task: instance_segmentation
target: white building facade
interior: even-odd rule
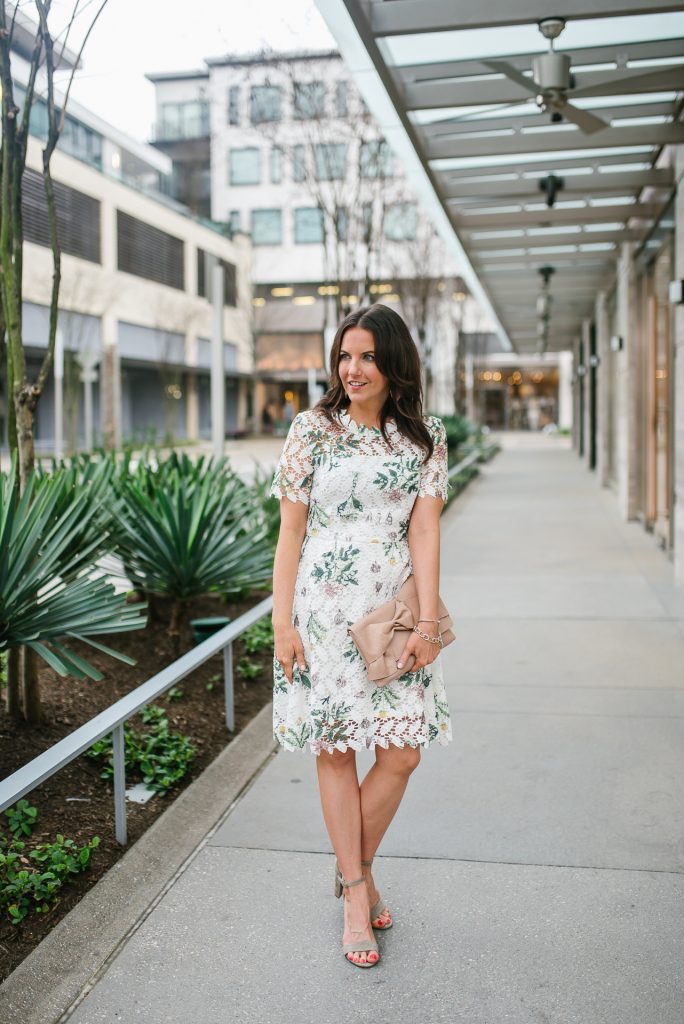
[[[58,336],[64,352],[62,437],[67,451],[102,443],[113,444],[198,439],[211,436],[209,391],[212,325],[209,283],[211,266],[217,260],[223,269],[224,305],[222,323],[225,381],[225,433],[238,434],[249,428],[253,367],[250,243],[246,235],[230,240],[219,227],[199,219],[171,198],[172,161],[152,146],[135,141],[70,100],[63,133],[51,161],[62,262]],[[47,132],[47,108],[39,97],[32,108],[23,198],[24,241],[23,322],[29,377],[36,376],[47,345],[52,263],[42,172],[42,148]],[[53,451],[55,435],[55,381],[52,373],[36,410],[35,433],[37,450]],[[15,99],[22,107],[29,70],[20,33],[12,60]],[[0,397],[1,438],[6,445],[8,398],[4,381]]]

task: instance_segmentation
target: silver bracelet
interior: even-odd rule
[[[417,625],[413,627],[413,632],[420,636],[423,639],[431,643],[442,647],[443,643],[441,635],[434,637],[430,636],[426,633],[419,629]]]

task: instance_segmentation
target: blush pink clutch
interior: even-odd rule
[[[394,598],[352,624],[348,631],[354,640],[367,668],[369,680],[377,686],[386,685],[411,670],[415,657],[410,655],[405,665],[399,670],[396,664],[415,625],[419,614],[419,605],[414,576],[410,575]],[[455,640],[452,620],[440,597],[438,603],[439,629],[444,647]],[[425,623],[427,633],[435,636],[433,623]]]

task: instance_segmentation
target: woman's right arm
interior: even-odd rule
[[[292,683],[293,665],[295,658],[301,672],[306,669],[306,665],[301,637],[292,623],[292,613],[296,580],[306,528],[308,508],[302,501],[292,501],[285,497],[280,500],[281,522],[274,560],[273,581],[273,601],[272,622],[274,630],[275,657],[280,663],[289,683]]]

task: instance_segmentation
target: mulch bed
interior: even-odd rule
[[[255,679],[244,681],[235,669],[245,652],[241,640],[234,641],[235,733],[229,733],[225,726],[222,653],[217,655],[176,685],[183,695],[175,701],[165,695],[154,703],[166,709],[171,729],[190,736],[198,749],[187,776],[164,796],[154,796],[144,805],[127,801],[128,846],[122,848],[114,838],[113,784],[99,777],[103,764],[83,755],[25,797],[38,811],[38,823],[28,843],[52,841],[59,832],[81,844],[97,835],[102,840],[93,855],[91,867],[67,884],[47,914],[30,913],[18,926],[5,919],[0,920],[0,981],[4,980],[60,920],[145,831],[187,785],[197,777],[272,697],[272,652],[270,648],[246,656],[262,669]],[[190,625],[184,627],[177,648],[167,633],[168,607],[158,607],[160,622],[151,622],[144,630],[103,637],[102,642],[136,659],[135,666],[126,665],[81,644],[69,645],[105,673],[102,681],[63,679],[41,662],[40,673],[44,723],[38,728],[14,721],[0,708],[0,778],[6,777],[178,658],[194,645]],[[262,591],[237,604],[206,596],[193,602],[190,618],[225,615],[234,620],[268,595]],[[8,823],[3,814],[0,828]],[[127,779],[127,786],[139,780]]]

